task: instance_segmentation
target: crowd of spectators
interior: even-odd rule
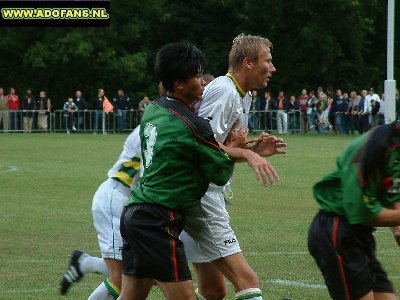
[[[284,91],[279,91],[275,99],[269,91],[265,91],[263,97],[259,97],[257,89],[252,91],[252,100],[249,115],[249,131],[272,131],[276,130],[278,134],[286,134],[290,132],[296,132],[352,134],[356,131],[361,134],[378,125],[384,123],[384,93],[380,96],[371,88],[361,91],[358,95],[357,91],[344,92],[340,89],[334,90],[329,86],[326,91],[320,86],[316,92],[303,89],[298,96],[286,96]],[[137,111],[139,121],[147,105],[151,102],[148,96],[144,96],[136,108],[122,88],[118,90],[115,97],[108,100],[103,89],[98,89],[97,97],[90,102],[86,100],[81,91],[77,90],[74,97],[68,98],[63,107],[63,120],[64,128],[67,133],[79,131],[85,129],[97,133],[99,129],[105,127],[104,102],[109,101],[117,121],[115,132],[123,132],[126,128],[126,114],[130,111]],[[18,96],[14,88],[10,88],[9,93],[5,96],[4,91],[0,86],[0,131],[17,131],[32,132],[32,126],[46,133],[49,127],[49,116],[52,111],[52,102],[47,96],[46,91],[40,91],[39,96],[35,97],[31,89],[28,89],[23,97]],[[396,118],[400,115],[400,102],[397,90],[396,97]],[[88,115],[90,119],[90,128],[86,128],[87,123]],[[214,79],[208,73],[210,80]]]
[[[298,97],[293,95],[286,97],[284,91],[279,91],[276,98],[271,97],[271,93],[266,91],[263,98],[258,96],[256,91],[252,92],[252,101],[250,109],[249,122],[249,128],[251,131],[264,130],[272,130],[276,128],[279,134],[285,134],[289,131],[301,131],[315,133],[325,133],[330,132],[338,134],[352,134],[356,131],[361,134],[378,125],[384,123],[384,94],[379,95],[375,93],[374,89],[362,90],[359,95],[356,91],[344,92],[340,89],[334,90],[329,87],[325,92],[322,87],[318,87],[317,92],[311,91],[308,94],[306,89],[303,89]],[[398,118],[400,111],[400,104],[398,90],[396,93],[396,118]],[[263,123],[265,128],[259,124]]]
[[[105,101],[110,104],[117,120],[116,131],[123,132],[126,128],[126,113],[135,110],[142,113],[150,101],[148,96],[144,96],[143,100],[140,101],[138,107],[135,108],[130,98],[125,93],[123,89],[118,90],[116,96],[108,100],[103,89],[98,89],[97,97],[90,102],[86,100],[81,91],[76,91],[75,96],[67,99],[62,108],[57,109],[62,112],[64,130],[68,133],[75,132],[83,129],[90,130],[95,133],[105,125],[103,121],[105,119],[104,110],[104,105]],[[10,88],[9,93],[5,96],[4,89],[0,87],[0,131],[4,132],[13,131],[22,131],[28,133],[32,132],[33,127],[47,133],[49,126],[49,115],[54,112],[50,98],[48,98],[45,91],[40,91],[39,96],[35,97],[31,89],[26,90],[25,96],[21,97],[17,94],[15,88]],[[90,128],[87,128],[86,123],[90,123]],[[90,122],[84,121],[90,118]]]

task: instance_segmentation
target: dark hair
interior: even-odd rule
[[[165,45],[157,54],[154,70],[155,74],[161,81],[165,90],[173,92],[174,90],[174,81],[185,81],[202,73],[202,71],[206,62],[205,56],[203,52],[189,42],[179,42]]]

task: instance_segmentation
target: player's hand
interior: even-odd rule
[[[258,154],[262,157],[266,157],[277,154],[285,154],[287,150],[281,149],[286,147],[287,145],[282,138],[278,138],[272,135],[270,135],[266,133],[261,133],[255,145],[248,148],[249,149]]]
[[[248,134],[248,129],[238,128],[236,128],[232,127],[225,141],[225,145],[229,147],[242,148],[246,148],[248,144],[257,142],[260,138],[253,138],[249,139],[247,138]]]
[[[249,166],[253,169],[256,174],[257,180],[265,186],[271,185],[275,185],[273,184],[280,179],[277,173],[273,167],[270,162],[267,161],[262,157],[256,153],[252,151],[247,151],[246,154],[246,160]]]
[[[400,226],[395,226],[397,227],[391,227],[391,230],[392,232],[396,242],[397,242],[398,246],[400,246]]]

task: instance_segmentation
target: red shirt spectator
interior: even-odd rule
[[[310,98],[311,97],[307,95],[307,91],[304,89],[303,88],[301,95],[297,98],[298,104],[299,102],[300,109],[301,111],[306,112],[307,110],[307,103]]]
[[[11,88],[10,91],[9,95],[7,95],[7,98],[9,106],[9,110],[18,110],[20,106],[19,99],[18,95],[16,95],[15,90],[16,89]]]

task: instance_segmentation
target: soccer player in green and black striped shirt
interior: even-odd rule
[[[349,144],[337,158],[335,171],[323,177],[314,187],[314,196],[319,204],[319,210],[310,227],[308,239],[308,247],[323,275],[331,297],[335,299],[397,299],[394,293],[392,285],[376,257],[376,247],[373,235],[374,227],[393,227],[395,232],[400,224],[400,122],[396,121],[390,124],[379,126]]]
[[[140,133],[144,173],[141,181],[132,192],[132,196],[121,217],[121,234],[124,241],[122,255],[124,268],[123,273],[122,290],[119,299],[145,299],[155,280],[161,288],[167,299],[184,300],[191,300],[195,299],[191,277],[182,243],[178,237],[185,224],[185,209],[198,203],[211,182],[222,187],[230,178],[234,162],[220,149],[208,122],[194,114],[190,108],[193,103],[201,99],[204,88],[202,77],[202,71],[205,61],[204,54],[196,47],[188,43],[174,43],[166,46],[159,51],[156,58],[155,71],[167,92],[167,97],[155,101],[147,107],[140,125]]]

